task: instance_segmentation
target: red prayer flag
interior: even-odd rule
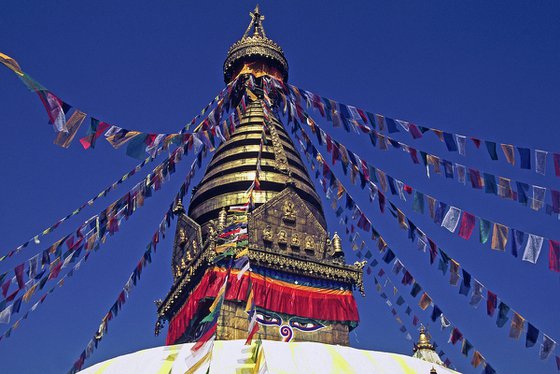
[[[25,283],[23,279],[23,277],[24,263],[21,264],[17,266],[16,266],[14,270],[15,274],[19,289],[21,289],[25,287]]]
[[[475,225],[475,216],[463,210],[462,215],[461,224],[459,232],[459,236],[466,240],[470,239],[472,233]]]
[[[217,323],[214,323],[212,327],[202,336],[200,338],[193,346],[191,349],[192,353],[200,349],[204,344],[205,343],[210,340],[211,337],[216,333],[217,327]]]
[[[449,341],[454,345],[459,341],[463,339],[463,335],[456,327],[452,330]]]
[[[3,283],[1,287],[2,291],[2,294],[5,298],[7,294],[10,286],[11,284],[11,279],[8,279]]]
[[[497,306],[497,295],[492,292],[489,289],[487,292],[487,314],[492,317],[494,313]]]
[[[553,240],[549,239],[549,269],[556,272],[560,272],[560,242]]]
[[[556,176],[560,176],[560,154],[556,153],[553,154],[554,164],[555,174]]]

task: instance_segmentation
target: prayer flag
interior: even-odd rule
[[[473,347],[473,345],[465,338],[464,340],[463,338],[463,343],[461,349],[461,353],[466,357],[468,357],[469,353],[469,352]]]
[[[492,239],[491,246],[492,249],[504,251],[507,243],[508,235],[509,228],[508,227],[498,223],[494,223]]]
[[[66,124],[67,132],[60,131],[54,141],[54,145],[55,144],[64,148],[68,148],[69,147],[77,132],[87,115],[79,110],[76,110],[71,116],[68,120]]]
[[[7,67],[15,73],[20,76],[23,76],[24,73],[22,71],[19,65],[15,60],[8,56],[2,53],[0,53],[0,63],[4,64]]]
[[[536,342],[539,334],[539,330],[530,323],[528,321],[527,326],[526,342],[525,345],[528,349],[529,348],[535,345]]]
[[[455,168],[457,172],[458,180],[459,183],[466,184],[466,167],[463,165],[456,163],[455,164]]]
[[[481,189],[483,185],[481,180],[480,171],[475,169],[469,168],[469,175],[471,182],[471,187],[477,189]]]
[[[513,229],[511,229],[512,245],[512,256],[517,257],[525,238],[525,233],[519,230]]]
[[[494,142],[489,141],[485,141],[486,146],[491,159],[494,160],[498,160],[498,157],[496,149],[496,143]]]
[[[453,152],[458,150],[455,140],[452,134],[445,132],[444,131],[443,136],[444,140],[447,147],[448,151]]]
[[[459,293],[460,294],[467,296],[471,286],[471,275],[464,269],[462,269],[463,280],[461,283]]]
[[[560,176],[560,154],[556,153],[553,154],[554,164],[555,174],[556,176]]]
[[[506,323],[508,319],[507,315],[510,309],[510,307],[503,302],[501,300],[500,303],[498,307],[498,315],[496,323],[499,328],[503,327],[505,323]]]
[[[480,238],[480,242],[481,244],[485,244],[488,240],[490,235],[490,230],[491,222],[481,218],[479,220]]]
[[[511,321],[511,325],[509,335],[509,337],[518,340],[523,330],[525,319],[520,315],[516,312],[514,312]]]
[[[443,221],[445,211],[446,211],[447,204],[443,202],[439,202],[435,212],[434,218],[434,222],[441,225]]]
[[[539,352],[539,358],[542,360],[546,360],[554,350],[556,346],[556,342],[545,334],[543,334],[543,342],[541,345]]]
[[[488,316],[493,316],[496,308],[497,306],[497,295],[492,292],[489,290],[487,290],[487,312]]]
[[[413,285],[413,286],[410,293],[412,297],[416,297],[422,289],[422,288],[419,284],[415,282]]]
[[[455,232],[459,222],[461,214],[461,210],[455,207],[451,206],[447,212],[441,224],[442,227],[444,227],[451,232]]]
[[[544,238],[533,234],[529,234],[527,243],[524,252],[522,259],[523,261],[527,261],[535,264],[537,261],[541,251],[544,239]]]
[[[465,136],[456,134],[455,137],[459,154],[465,156],[466,152],[465,153],[466,147],[466,138]]]
[[[518,151],[520,155],[520,164],[522,169],[531,169],[531,158],[530,149],[526,148],[517,147]]]
[[[191,349],[189,354],[183,359],[184,365],[188,368],[186,371],[172,368],[170,374],[202,374],[208,372],[211,360],[215,337],[213,334],[211,337],[194,350],[194,345]],[[181,364],[176,366],[182,366]],[[195,345],[199,343],[197,342]]]
[[[104,122],[102,122],[94,118],[91,118],[90,126],[88,130],[88,134],[84,137],[80,139],[80,143],[81,143],[84,149],[95,148],[95,144],[97,139],[111,126]]]
[[[6,323],[6,324],[10,322],[10,320],[12,312],[13,304],[10,304],[10,305],[0,312],[0,323]]]
[[[440,308],[436,305],[434,303],[434,307],[431,316],[431,320],[435,322],[442,314],[442,312]]]
[[[512,145],[508,144],[501,144],[501,147],[507,161],[509,163],[512,165],[515,165],[515,159],[514,148]]]
[[[426,292],[424,292],[419,302],[419,306],[422,310],[426,310],[428,307],[432,302],[431,298],[429,296]]]
[[[424,195],[418,191],[414,191],[413,200],[413,211],[423,214],[424,212]]]
[[[516,183],[517,187],[518,202],[524,205],[528,204],[528,197],[529,185],[525,183],[517,181]]]
[[[450,284],[454,286],[456,285],[459,279],[458,271],[460,266],[458,262],[453,259],[450,259],[450,265],[451,263],[450,270]]]
[[[462,216],[461,225],[459,231],[459,236],[466,240],[470,239],[471,236],[475,225],[475,216],[465,211],[462,212]]]
[[[487,173],[483,173],[484,177],[484,181],[485,193],[493,194],[496,195],[497,193],[497,186],[495,176],[492,174]]]
[[[546,171],[546,162],[547,154],[548,152],[540,150],[535,150],[535,162],[536,172],[540,174],[545,175]]]
[[[476,368],[482,363],[485,361],[484,357],[481,355],[479,351],[475,351],[472,358],[471,365],[475,368]]]
[[[546,187],[542,187],[534,185],[532,185],[533,195],[531,206],[532,209],[537,211],[543,208],[546,192]]]
[[[398,128],[397,128],[395,120],[391,118],[387,117],[385,117],[385,119],[387,126],[388,132],[391,133],[399,132]]]
[[[560,272],[560,242],[550,239],[549,240],[549,269],[556,272]]]
[[[459,328],[454,327],[450,335],[449,342],[450,342],[454,345],[459,341],[463,339],[463,334],[457,329]]]

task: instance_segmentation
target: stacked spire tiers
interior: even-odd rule
[[[329,235],[321,201],[299,154],[274,109],[277,105],[269,95],[268,80],[272,77],[283,82],[287,79],[287,63],[280,47],[267,37],[262,23],[263,17],[257,7],[251,14],[251,22],[242,38],[231,47],[224,65],[226,83],[232,78],[243,82],[244,88],[233,93],[233,103],[243,109],[234,132],[215,152],[200,183],[195,187],[186,213],[179,213],[173,257],[174,285],[159,307],[160,327],[166,319],[169,323],[167,344],[195,341],[203,337],[205,316],[218,297],[222,297],[220,318],[216,319],[216,338],[225,340],[246,338],[248,332],[258,338],[287,341],[308,341],[348,345],[348,333],[360,322],[352,290],[357,286],[363,291],[362,274],[363,263],[345,265],[340,236]],[[228,287],[221,289],[217,286],[225,283]],[[240,215],[240,207],[246,210]]]

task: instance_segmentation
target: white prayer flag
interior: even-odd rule
[[[455,207],[451,206],[447,213],[446,214],[442,222],[441,226],[444,227],[453,233],[456,229],[458,225],[462,211],[459,209]]]
[[[538,236],[533,234],[529,234],[527,243],[524,252],[522,260],[527,261],[532,263],[536,263],[542,248],[543,242],[544,241],[543,237]]]
[[[459,154],[465,156],[466,137],[467,136],[456,134],[455,136],[458,148],[458,150]]]
[[[535,168],[536,172],[540,174],[545,175],[546,169],[546,162],[547,154],[548,152],[540,150],[535,150],[535,160],[536,160],[535,164]]]
[[[4,323],[6,324],[10,322],[11,315],[12,311],[13,304],[10,304],[9,306],[5,308],[1,313],[0,311],[0,323]]]

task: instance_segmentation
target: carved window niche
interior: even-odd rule
[[[289,201],[285,201],[283,205],[283,215],[282,219],[285,223],[290,225],[294,225],[296,221],[295,207],[293,202]]]
[[[287,234],[285,230],[279,230],[277,236],[277,242],[280,248],[285,249],[287,245],[288,241],[288,239]]]
[[[299,251],[300,249],[301,244],[300,242],[298,233],[293,233],[292,236],[290,244],[291,248],[295,251]]]
[[[314,236],[307,236],[305,240],[305,250],[308,255],[314,255],[315,253],[315,241],[313,237]]]
[[[273,240],[273,232],[271,226],[272,225],[266,225],[266,226],[263,230],[262,234],[262,238],[265,243],[271,243]]]

